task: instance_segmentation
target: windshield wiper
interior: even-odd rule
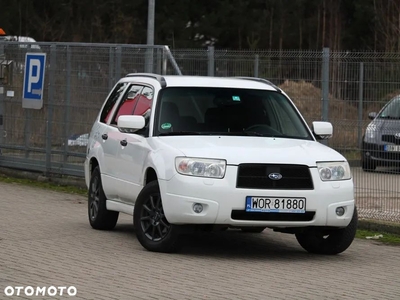
[[[267,136],[264,134],[262,134],[258,132],[254,131],[246,131],[244,130],[241,132],[240,133],[247,136]]]
[[[165,136],[182,135],[198,135],[202,134],[200,132],[192,131],[177,131],[173,132],[169,132],[161,133],[157,136]]]
[[[242,130],[244,131],[234,132],[228,132],[229,135],[234,135],[251,136],[269,137],[276,138],[284,138],[288,137],[286,135],[270,133],[262,133],[255,131],[250,131]]]
[[[243,130],[243,131],[225,132],[218,133],[221,135],[225,135],[248,136],[256,136],[265,137],[270,135],[263,134],[255,131],[249,131]]]

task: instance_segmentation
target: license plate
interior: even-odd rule
[[[264,197],[246,196],[246,212],[253,212],[276,213],[305,213],[306,207],[306,198],[286,198],[268,197]]]
[[[391,152],[400,152],[400,145],[385,145],[384,147],[384,151]]]

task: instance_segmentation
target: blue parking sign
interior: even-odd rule
[[[22,105],[24,108],[41,109],[43,105],[43,93],[45,73],[46,59],[46,53],[26,53],[25,64],[24,78],[23,89],[23,101]]]

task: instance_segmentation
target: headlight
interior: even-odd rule
[[[376,125],[372,124],[369,124],[366,129],[365,136],[365,141],[367,142],[375,139],[376,129]]]
[[[198,158],[178,157],[175,160],[175,166],[178,173],[185,175],[202,177],[217,178],[223,178],[225,174],[226,166],[226,160],[219,160]]]
[[[349,164],[346,162],[325,162],[321,163],[317,163],[318,172],[322,181],[330,181],[347,180],[351,178],[351,174]]]

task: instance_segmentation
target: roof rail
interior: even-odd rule
[[[262,82],[271,86],[275,88],[279,91],[281,91],[281,90],[278,86],[274,84],[270,81],[266,79],[255,77],[234,77],[239,79],[250,80],[255,81]]]
[[[167,85],[164,77],[161,75],[150,73],[130,73],[125,76],[127,77],[145,77],[152,78],[158,81],[163,89],[164,88],[167,86]]]

